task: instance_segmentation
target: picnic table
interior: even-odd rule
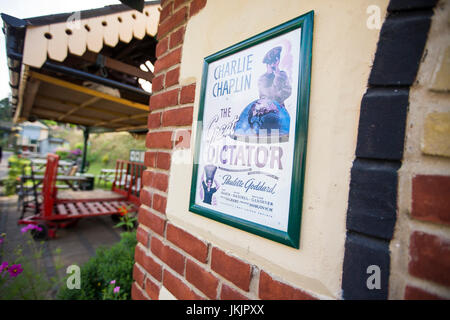
[[[101,169],[98,179],[100,184],[101,180],[102,181],[104,182],[104,186],[106,186],[106,183],[114,181],[116,175],[116,171],[119,176],[122,171],[122,174],[126,173],[126,169],[119,170],[117,169]]]
[[[36,171],[44,171],[47,161],[46,159],[36,158],[29,159],[35,167],[36,165]],[[61,160],[60,162],[59,160],[58,167],[61,168],[64,172],[68,172],[70,168],[74,166],[74,162]]]
[[[57,175],[56,178],[57,181],[63,182],[67,185],[74,191],[79,190],[79,188],[80,182],[87,181],[89,177],[81,176],[75,176]],[[30,175],[25,175],[20,177],[24,182],[28,180],[34,179],[36,182],[36,187],[37,187],[42,184],[42,183],[44,179],[44,175],[34,175],[33,177]]]

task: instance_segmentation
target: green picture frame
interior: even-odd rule
[[[236,44],[204,58],[197,127],[194,150],[194,161],[191,184],[189,211],[242,230],[298,249],[300,245],[300,235],[303,197],[305,164],[307,143],[311,69],[314,10],[300,16]],[[200,205],[196,203],[196,196],[197,192],[200,154],[207,82],[210,64],[214,62],[262,43],[269,40],[274,39],[297,29],[301,30],[299,57],[299,61],[297,97],[297,110],[295,120],[295,135],[292,169],[292,177],[290,189],[289,211],[286,231],[281,230],[218,211],[213,208]]]

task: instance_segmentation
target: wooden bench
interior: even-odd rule
[[[145,167],[141,164],[124,161],[119,161],[121,168],[129,176],[129,180],[122,186],[114,181],[112,191],[113,197],[102,194],[94,191],[79,192],[74,192],[70,195],[62,193],[58,197],[58,190],[56,186],[59,156],[50,153],[47,157],[47,163],[42,185],[42,203],[38,214],[19,220],[19,224],[33,224],[41,226],[42,232],[34,231],[34,236],[38,239],[47,238],[47,236],[54,237],[56,229],[67,226],[75,222],[81,218],[108,215],[120,215],[121,211],[124,207],[129,212],[136,212],[140,204],[139,197],[142,181],[141,177]],[[116,180],[120,176],[116,174]],[[122,172],[120,178],[122,178]]]

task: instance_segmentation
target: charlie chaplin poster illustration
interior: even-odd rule
[[[263,133],[269,136],[279,136],[280,141],[287,141],[289,134],[290,116],[285,106],[284,101],[292,94],[292,89],[289,77],[287,73],[280,69],[280,55],[282,50],[282,46],[276,46],[266,53],[262,62],[266,65],[267,71],[259,77],[258,82],[259,98],[249,103],[242,112],[235,127],[234,138],[245,140],[245,137],[250,135],[259,136],[261,130],[267,130]]]

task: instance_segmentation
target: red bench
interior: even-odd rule
[[[32,224],[37,225],[41,228],[33,230],[33,236],[38,239],[47,238],[46,236],[55,237],[56,228],[62,228],[77,222],[80,218],[108,215],[119,216],[124,208],[129,212],[136,212],[140,204],[139,199],[139,194],[142,187],[142,173],[145,169],[142,164],[118,160],[117,167],[125,168],[126,175],[116,174],[112,189],[115,196],[113,198],[100,195],[94,191],[77,192],[73,192],[70,197],[58,196],[58,190],[56,187],[56,179],[58,167],[59,155],[49,154],[47,157],[47,163],[44,176],[42,192],[42,203],[38,214],[19,220],[19,224]],[[86,193],[89,193],[90,197],[86,197]]]

